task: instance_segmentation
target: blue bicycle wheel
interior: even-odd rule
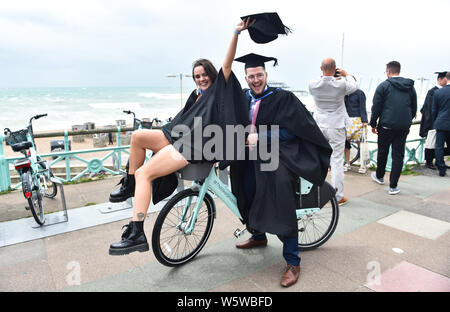
[[[184,264],[191,260],[201,251],[209,237],[213,226],[215,214],[215,206],[214,201],[210,195],[206,194],[200,207],[192,233],[188,233],[188,229],[193,217],[194,209],[198,201],[199,192],[191,189],[185,189],[171,198],[161,210],[155,222],[152,235],[152,246],[156,259],[162,264],[168,266],[176,266]]]

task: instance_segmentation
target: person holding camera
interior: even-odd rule
[[[355,78],[342,68],[337,69],[335,60],[331,58],[327,58],[323,60],[320,68],[323,74],[321,78],[310,81],[309,86],[309,92],[313,97],[315,102],[316,108],[313,116],[333,150],[330,161],[331,171],[331,185],[337,190],[336,197],[340,205],[346,204],[347,200],[343,193],[344,185],[344,171],[343,167],[344,161],[344,153],[346,138],[346,127],[349,123],[349,119],[344,100],[345,96],[357,91],[357,86]]]

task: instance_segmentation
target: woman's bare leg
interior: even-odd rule
[[[345,148],[345,156],[346,164],[349,165],[350,165],[350,149]]]
[[[136,183],[135,190],[135,195],[132,221],[144,221],[150,203],[152,191],[152,181],[157,178],[167,175],[180,169],[189,164],[180,153],[170,144],[168,144],[162,148],[145,163],[145,164],[135,171],[135,179]]]
[[[144,164],[145,160],[146,149],[152,150],[155,154],[164,147],[171,144],[170,143],[165,136],[161,130],[156,130],[140,129],[142,130],[135,131],[132,135],[130,148],[129,165],[129,174],[134,174],[136,170]]]

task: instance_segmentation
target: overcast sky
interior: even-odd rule
[[[326,57],[334,57],[340,67],[342,38],[345,33],[343,67],[365,83],[372,79],[384,79],[385,63],[397,59],[402,65],[402,75],[411,78],[426,77],[435,81],[434,71],[450,70],[450,42],[448,35],[450,0],[368,1],[325,0],[317,1],[265,1],[231,0],[227,1],[135,0],[120,1],[102,0],[77,1],[59,0],[21,1],[0,0],[0,87],[172,86],[178,84],[174,79],[166,78],[166,74],[177,73],[189,74],[194,60],[205,57],[213,61],[218,69],[221,65],[235,26],[243,15],[277,11],[286,26],[292,27],[293,33],[263,45],[254,43],[246,32],[239,37],[237,57],[251,52],[279,58],[279,67],[268,67],[269,79],[285,82],[294,89],[306,89],[308,81],[320,75],[320,61]],[[243,77],[243,65],[235,63],[233,70],[239,78]],[[187,78],[187,85],[194,84]]]

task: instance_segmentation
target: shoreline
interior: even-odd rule
[[[59,136],[57,137],[39,138],[35,138],[36,146],[37,150],[39,154],[46,154],[51,153],[51,149],[50,142],[57,140],[64,140],[64,136]],[[74,141],[73,136],[69,135],[69,139],[71,146],[71,151],[93,149],[99,148],[93,146],[93,138],[90,136],[85,137],[83,142],[78,142]],[[419,130],[420,124],[413,124],[410,129],[407,140],[420,139]],[[23,154],[14,152],[13,152],[11,148],[4,143],[4,154],[6,158],[13,157],[17,157]],[[70,129],[58,129],[54,130],[45,130],[35,131],[35,134],[43,134],[57,132],[63,132]],[[373,134],[370,130],[370,126],[368,126],[368,141],[373,142],[377,142],[377,135]],[[105,156],[107,152],[93,152],[85,154],[92,157],[100,158]],[[369,143],[369,149],[377,149],[376,143]],[[116,146],[118,144],[115,141],[115,135],[113,135],[114,143],[112,146],[107,143],[106,147]],[[110,125],[102,125],[95,128],[96,129],[103,129]],[[132,124],[126,124],[126,127],[132,127]]]

